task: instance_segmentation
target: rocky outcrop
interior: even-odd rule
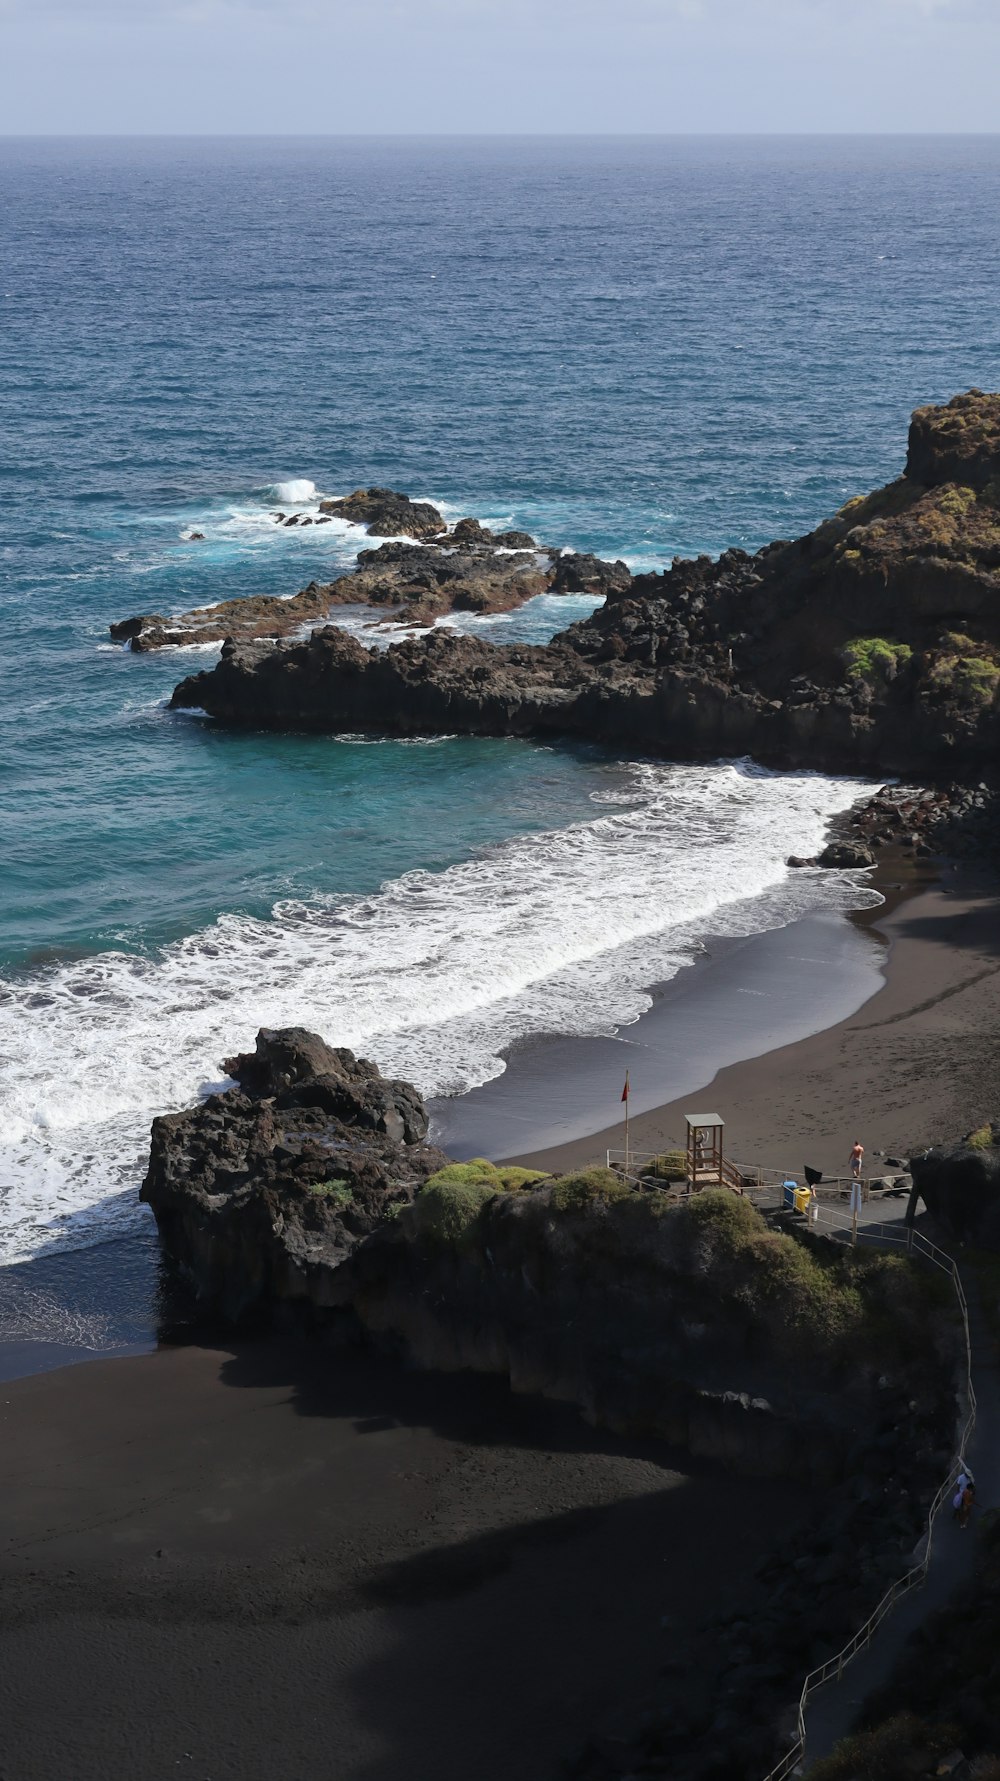
[[[969,1133],[961,1142],[934,1147],[910,1159],[912,1187],[907,1216],[911,1222],[921,1199],[944,1235],[962,1242],[973,1242],[985,1248],[1000,1249],[1000,1121]]]
[[[376,487],[356,490],[347,497],[320,501],[320,513],[362,525],[373,535],[387,537],[402,535],[417,539],[433,537],[446,531],[446,522],[438,510],[430,503],[413,501],[407,496],[396,491]]]
[[[913,1408],[935,1405],[943,1374],[929,1349],[923,1283],[903,1264],[835,1252],[821,1265],[790,1236],[776,1234],[750,1205],[727,1193],[705,1193],[687,1204],[673,1205],[662,1192],[634,1193],[601,1170],[506,1194],[465,1182],[462,1165],[431,1182],[409,1210],[353,1253],[340,1275],[340,1292],[372,1339],[391,1341],[422,1366],[501,1373],[515,1389],[578,1403],[593,1421],[626,1433],[660,1436],[692,1453],[721,1460],[737,1471],[821,1483],[839,1476],[844,1452],[886,1408],[888,1382],[893,1379]],[[865,1354],[864,1319],[893,1305],[897,1334]]]
[[[273,1319],[284,1311],[316,1315],[335,1298],[331,1281],[354,1246],[410,1200],[425,1180],[447,1160],[425,1142],[428,1115],[410,1084],[385,1080],[375,1066],[298,1028],[259,1032],[255,1052],[227,1060],[224,1067],[238,1085],[188,1110],[154,1120],[150,1160],[140,1197],[152,1207],[165,1248],[190,1277],[205,1308],[230,1320]]]
[[[596,557],[540,551],[529,534],[513,531],[494,533],[470,517],[420,543],[395,538],[379,547],[358,552],[358,568],[324,584],[314,581],[293,597],[259,596],[236,597],[171,617],[155,614],[138,615],[111,625],[110,635],[137,652],[231,639],[245,642],[274,641],[301,633],[306,626],[320,623],[346,604],[383,608],[395,623],[429,625],[448,612],[492,613],[510,611],[542,592],[623,592],[632,578],[624,563],[605,563]],[[417,512],[421,504],[406,503],[409,510]],[[279,516],[286,525],[299,517]]]
[[[918,480],[911,475],[849,504],[805,539],[683,563],[662,573],[630,577],[623,565],[607,566],[605,606],[543,647],[529,649],[434,636],[395,646],[381,656],[345,648],[326,630],[264,656],[253,648],[228,650],[217,670],[188,679],[174,696],[177,704],[196,705],[228,722],[275,728],[392,730],[401,733],[562,734],[687,758],[749,752],[769,764],[966,779],[994,759],[1000,746],[1000,447],[996,418],[1000,398],[972,393],[939,410],[919,410],[910,447],[922,478],[956,469],[955,428],[976,484]],[[982,481],[987,462],[996,476]]]

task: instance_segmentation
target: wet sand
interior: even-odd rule
[[[412,1374],[383,1359],[278,1339],[233,1350],[196,1347],[54,1371],[0,1387],[0,1726],[2,1781],[162,1781],[179,1775],[218,1781],[547,1781],[591,1733],[632,1727],[657,1671],[701,1613],[736,1600],[752,1562],[781,1537],[789,1506],[774,1486],[730,1479],[653,1447],[590,1431],[573,1410],[514,1398],[497,1381]]]

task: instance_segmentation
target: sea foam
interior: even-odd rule
[[[280,503],[288,505],[298,505],[315,502],[319,497],[318,489],[312,480],[304,478],[275,482],[265,490],[265,494]]]
[[[152,958],[111,951],[0,983],[0,1049],[8,1062],[0,1089],[0,1260],[17,1260],[51,1244],[86,1245],[134,1222],[152,1115],[185,1105],[219,1079],[220,1059],[251,1045],[259,1025],[303,1024],[416,1082],[424,1093],[457,1094],[503,1071],[502,1050],[530,1033],[595,1034],[635,1020],[650,1003],[649,989],[690,962],[706,934],[743,935],[782,924],[813,907],[855,907],[876,896],[847,875],[789,872],[786,853],[809,854],[820,844],[828,817],[870,789],[856,782],[803,775],[770,775],[749,766],[637,764],[624,790],[584,823],[505,841],[441,872],[411,871],[373,894],[279,902],[268,920],[229,914]]]

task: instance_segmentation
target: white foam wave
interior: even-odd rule
[[[299,505],[316,501],[320,496],[315,484],[311,479],[299,478],[277,482],[269,486],[264,492],[269,497],[281,503],[289,505]]]
[[[637,765],[622,808],[601,807],[592,821],[499,844],[444,872],[413,871],[371,895],[279,903],[267,921],[230,914],[151,959],[114,951],[0,984],[0,1052],[8,1062],[0,1089],[0,1259],[19,1259],[54,1241],[79,1246],[136,1217],[134,1191],[144,1170],[151,1116],[186,1104],[218,1075],[220,1058],[252,1045],[257,1026],[300,1023],[374,1058],[385,1071],[413,1079],[425,1093],[458,1093],[502,1071],[501,1050],[530,1032],[596,1033],[636,1019],[649,1003],[648,987],[677,973],[707,933],[745,934],[782,923],[813,906],[855,906],[872,896],[846,875],[790,874],[783,862],[789,850],[809,855],[821,841],[827,817],[870,789],[851,782],[801,775],[768,775],[747,767]]]

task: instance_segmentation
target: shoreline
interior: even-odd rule
[[[685,1108],[710,1099],[726,1122],[726,1150],[737,1159],[800,1172],[805,1161],[827,1173],[842,1173],[852,1137],[861,1135],[873,1173],[880,1173],[878,1150],[901,1158],[912,1148],[962,1132],[997,1112],[988,1062],[992,1027],[989,972],[1000,916],[996,883],[985,875],[886,849],[867,881],[886,900],[854,912],[816,912],[746,938],[708,940],[700,957],[655,992],[652,1008],[612,1037],[538,1037],[512,1053],[505,1073],[454,1101],[432,1103],[434,1138],[459,1158],[480,1154],[559,1172],[604,1162],[608,1147],[623,1147],[620,1098],[626,1068],[630,1070],[630,1145],[636,1151],[658,1151],[683,1137]],[[147,1228],[87,1249],[49,1254],[0,1270],[0,1381],[112,1357],[137,1356],[178,1332],[184,1340],[198,1328],[189,1311],[173,1316],[151,1219]],[[938,1040],[954,1054],[942,1081],[934,1066],[935,1009],[951,1015],[970,1043],[957,1045],[947,1018]]]
[[[830,1174],[845,1172],[848,1149],[856,1135],[866,1145],[866,1168],[878,1175],[883,1156],[898,1157],[960,1134],[996,1114],[997,1065],[1000,1060],[1000,1020],[996,999],[1000,978],[1000,889],[992,875],[945,863],[933,874],[919,871],[892,886],[873,883],[891,894],[884,905],[852,914],[852,925],[877,934],[887,949],[881,963],[882,984],[841,1020],[795,1041],[723,1066],[692,1091],[644,1109],[630,1119],[630,1144],[635,1150],[658,1151],[684,1136],[684,1107],[709,1100],[726,1122],[726,1153],[739,1160],[800,1173],[805,1162]],[[551,1170],[569,1170],[604,1162],[606,1151],[624,1144],[624,1124],[617,1118],[589,1135],[512,1154],[509,1160]],[[886,861],[883,870],[899,878],[896,862]]]

